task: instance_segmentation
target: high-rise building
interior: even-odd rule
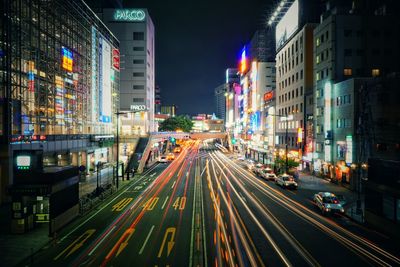
[[[159,86],[156,86],[155,89],[155,114],[160,114],[161,112],[161,90]]]
[[[226,71],[226,82],[227,94],[225,98],[226,106],[225,110],[226,110],[225,118],[221,118],[225,120],[225,126],[228,132],[233,136],[235,135],[234,131],[238,121],[239,117],[238,103],[241,90],[240,89],[240,81],[237,68],[227,68]]]
[[[129,125],[134,133],[138,133],[141,135],[154,131],[155,87],[155,53],[154,44],[155,40],[154,31],[154,24],[147,10],[145,9],[113,9],[105,8],[98,12],[98,15],[120,41],[121,67],[120,111],[125,111],[136,110],[144,108],[147,110],[133,115],[129,114],[127,119],[122,120],[123,127],[127,130]]]
[[[112,147],[116,123],[116,113],[119,106],[119,41],[83,1],[75,0],[71,1],[51,0],[46,2],[34,0],[29,2],[23,1],[18,4],[6,5],[5,13],[1,23],[0,48],[1,53],[0,62],[0,136],[1,140],[0,153],[0,201],[5,199],[6,186],[14,183],[15,173],[13,169],[14,155],[21,150],[29,154],[39,151],[44,157],[34,159],[44,166],[84,166],[86,172],[94,171],[99,162],[115,162]]]
[[[287,152],[287,157],[299,162],[303,160],[306,145],[304,137],[309,136],[306,130],[311,130],[308,118],[306,111],[310,111],[309,105],[313,103],[309,98],[313,91],[313,28],[316,26],[313,23],[318,21],[321,9],[321,2],[309,0],[292,0],[290,1],[281,1],[268,22],[269,25],[275,24],[276,58],[276,65],[277,73],[276,82],[277,86],[276,93],[276,145],[278,149],[278,153],[281,158],[285,158]],[[286,152],[286,145],[288,149]]]
[[[175,105],[162,105],[161,108],[161,114],[165,114],[170,116],[171,117],[175,117],[177,114],[177,106]]]
[[[348,151],[347,155],[351,154],[350,149],[355,149],[355,145],[347,145],[343,131],[356,143],[355,128],[358,122],[353,113],[355,107],[354,103],[360,97],[357,91],[361,87],[359,79],[349,80],[355,78],[378,78],[394,71],[400,71],[399,63],[400,56],[398,32],[400,24],[392,8],[386,5],[385,1],[377,2],[372,5],[363,5],[363,0],[353,5],[346,4],[334,5],[336,1],[327,1],[326,10],[321,17],[321,21],[314,31],[314,51],[315,107],[314,111],[315,149],[314,169],[333,179],[352,184],[354,189],[356,184],[352,179],[350,169],[351,162],[343,156]],[[347,171],[346,176],[336,170],[341,169]],[[344,112],[348,107],[352,107],[349,113]],[[357,157],[351,157],[354,162],[358,161]]]
[[[240,83],[242,91],[239,103],[240,107],[240,119],[242,139],[247,140],[245,149],[248,155],[254,159],[264,163],[269,163],[271,157],[267,156],[271,138],[265,136],[266,132],[273,137],[273,128],[268,122],[267,114],[272,115],[275,107],[271,106],[265,107],[264,95],[268,92],[273,95],[275,90],[275,63],[274,59],[275,53],[273,30],[271,29],[263,29],[255,32],[248,45],[244,46],[240,54],[241,56],[239,62]],[[267,104],[274,104],[272,102]]]
[[[225,99],[227,92],[227,87],[225,83],[220,85],[214,89],[214,99],[215,115],[220,119],[225,119],[226,113],[226,106]]]

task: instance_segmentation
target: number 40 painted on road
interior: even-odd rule
[[[177,197],[177,199],[175,201],[172,206],[173,206],[176,211],[179,207],[179,210],[183,210],[185,207],[186,201],[186,197]]]

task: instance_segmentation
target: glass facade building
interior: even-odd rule
[[[119,41],[88,6],[81,0],[64,1],[60,0],[5,0],[0,6],[3,15],[0,24],[0,138],[2,145],[0,151],[0,199],[4,199],[7,186],[13,183],[12,159],[14,150],[43,149],[43,162],[45,166],[63,166],[68,165],[85,166],[87,171],[93,171],[98,162],[114,162],[113,146],[116,121],[116,113],[119,109],[119,87],[120,74]]]

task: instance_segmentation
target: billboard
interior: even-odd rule
[[[66,70],[70,72],[72,72],[73,68],[73,54],[71,50],[63,46],[61,49],[62,51],[62,67]]]
[[[276,26],[276,49],[279,49],[295,32],[298,28],[299,18],[299,4],[298,0],[295,0],[286,13],[281,19],[277,25]]]
[[[110,123],[111,121],[112,106],[111,83],[111,45],[104,39],[100,37],[99,40],[99,122]]]
[[[119,71],[120,69],[120,53],[118,49],[114,48],[112,50],[112,65],[115,70]]]

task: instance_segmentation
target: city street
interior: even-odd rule
[[[373,265],[391,266],[400,264],[399,251],[395,251],[395,241],[339,216],[323,217],[310,200],[310,189],[306,186],[295,191],[281,189],[272,182],[267,182],[255,176],[244,168],[231,154],[220,151],[214,144],[197,141],[191,141],[171,163],[156,165],[137,180],[133,181],[118,195],[83,219],[58,234],[57,241],[43,249],[33,259],[33,266],[251,266],[319,266],[332,266],[336,265],[357,266]],[[379,242],[385,243],[385,250]]]

